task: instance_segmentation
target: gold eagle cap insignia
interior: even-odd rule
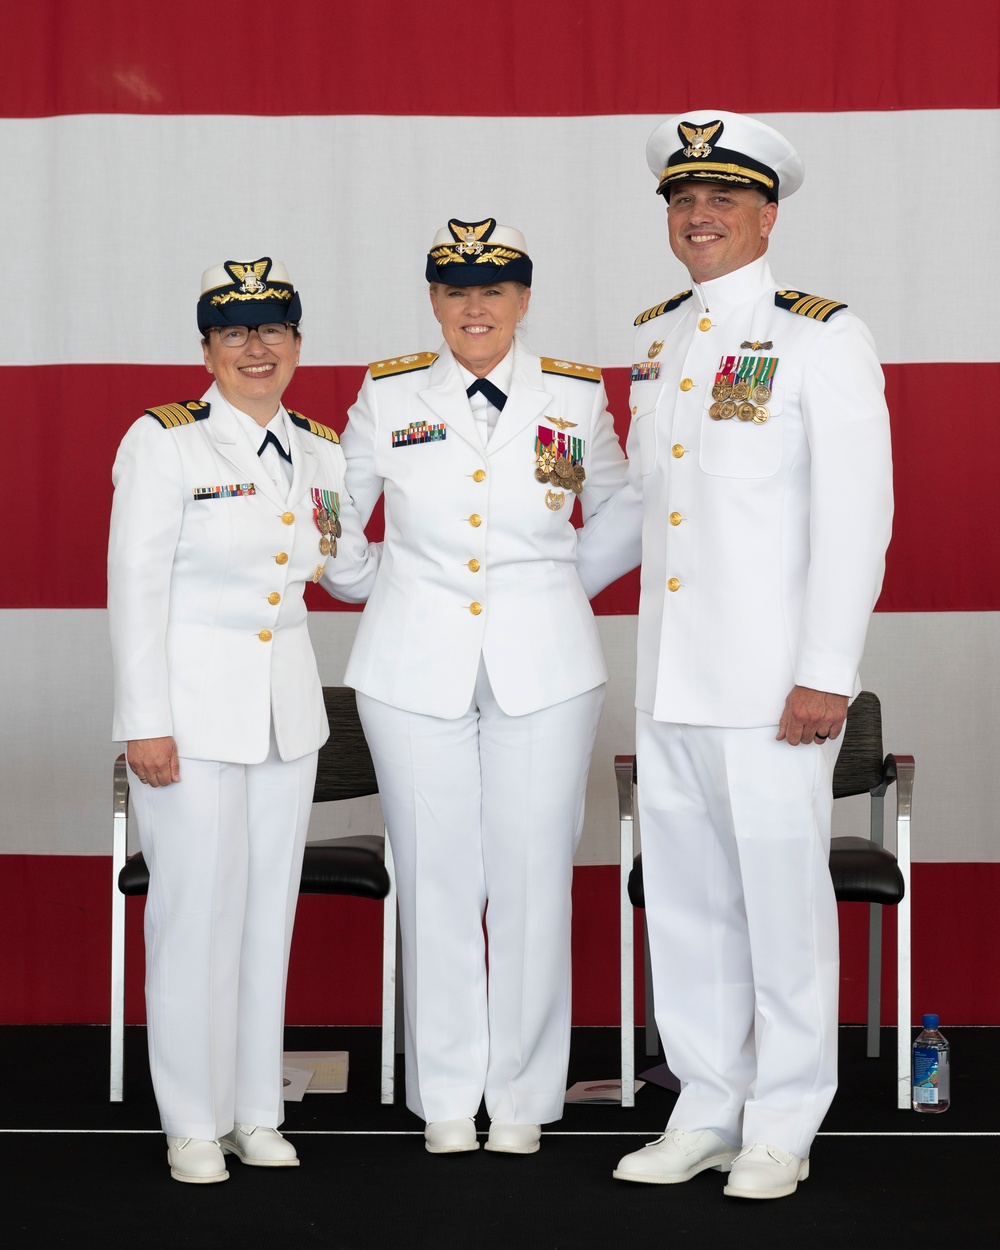
[[[709,156],[712,150],[710,143],[723,124],[720,120],[702,127],[698,127],[683,123],[678,126],[678,130],[682,138],[686,140],[688,145],[684,150],[684,155],[689,158],[700,158]]]
[[[271,266],[270,258],[263,258],[251,264],[243,264],[235,262],[227,262],[225,267],[236,283],[240,284],[240,288],[243,293],[258,293],[264,291],[265,287],[264,279]]]
[[[482,257],[485,241],[489,239],[496,225],[496,219],[489,218],[477,223],[469,223],[456,220],[449,220],[448,226],[454,238],[457,252],[462,255],[474,255]]]
[[[471,244],[480,242],[496,224],[495,219],[489,218],[482,222],[470,224],[454,220],[447,222],[456,242]]]
[[[578,423],[575,423],[561,418],[546,416],[545,420],[549,422],[561,430],[564,430],[570,428],[576,428]]]

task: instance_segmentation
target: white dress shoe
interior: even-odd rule
[[[628,1181],[656,1184],[668,1184],[688,1181],[703,1170],[712,1169],[727,1173],[738,1154],[738,1149],[708,1129],[691,1131],[671,1129],[656,1141],[622,1158],[613,1173],[614,1178]]]
[[[511,1124],[498,1121],[492,1121],[485,1149],[489,1151],[519,1154],[529,1154],[537,1152],[540,1147],[541,1126],[534,1124]]]
[[[277,1129],[237,1123],[231,1131],[220,1138],[219,1145],[225,1154],[234,1154],[246,1165],[264,1167],[292,1167],[300,1164],[295,1148]]]
[[[474,1121],[470,1118],[462,1118],[429,1123],[425,1125],[425,1148],[432,1153],[453,1153],[473,1151],[479,1148]]]
[[[735,1160],[724,1193],[728,1196],[753,1199],[772,1199],[790,1195],[796,1190],[798,1182],[807,1179],[809,1175],[809,1160],[799,1158],[777,1147],[764,1144],[753,1144],[742,1151]]]
[[[207,1184],[225,1181],[229,1176],[219,1141],[167,1136],[168,1156],[171,1177],[184,1183]]]

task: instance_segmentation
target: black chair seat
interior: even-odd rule
[[[894,905],[902,900],[905,890],[903,877],[895,858],[888,850],[866,838],[854,836],[844,836],[831,839],[830,868],[838,902],[863,902]],[[641,852],[635,858],[628,880],[628,895],[633,907],[644,908],[644,893]]]
[[[895,905],[901,901],[905,892],[904,880],[894,855],[883,847],[864,837],[844,836],[831,839],[830,866],[837,899],[842,902],[862,902]]]
[[[340,894],[382,900],[388,895],[390,887],[389,877],[380,852],[363,844],[367,839],[344,839],[338,844],[311,844],[306,846],[299,893]],[[149,874],[142,853],[136,853],[128,858],[118,876],[118,888],[127,896],[143,896],[148,892]],[[381,845],[381,840],[373,837],[371,843]]]
[[[645,909],[642,863],[641,851],[633,860],[633,866],[629,875],[627,887],[630,901],[634,908]]]

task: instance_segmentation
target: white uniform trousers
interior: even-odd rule
[[[571,1023],[571,897],[573,857],[581,835],[587,774],[604,698],[604,685],[552,707],[514,718],[501,712],[481,664],[472,705],[461,718],[449,720],[402,711],[358,693],[359,710],[374,761],[395,864],[403,955],[407,1107],[427,1122],[475,1116],[484,1097],[489,1117],[507,1123],[543,1124],[562,1117]]]
[[[317,752],[286,763],[279,758],[272,731],[271,750],[264,763],[249,765],[180,758],[180,782],[154,789],[130,775],[130,786],[150,881],[145,913],[147,1027],[152,1082],[165,1134],[214,1140],[239,1122],[276,1128],[283,1120],[282,1070],[285,981],[306,836],[315,782]]]
[[[689,1130],[710,1128],[734,1144],[768,1143],[805,1159],[836,1089],[839,964],[837,907],[828,865],[833,771],[842,740],[793,747],[775,740],[777,727],[734,729],[658,723],[641,710],[637,716],[638,807],[656,1019],[668,1062],[683,1086],[668,1127]]]

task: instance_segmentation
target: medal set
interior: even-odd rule
[[[714,401],[709,410],[709,417],[714,420],[728,420],[734,417],[742,421],[763,424],[770,418],[770,412],[766,405],[771,400],[774,376],[778,362],[777,357],[742,357],[728,356],[721,359],[711,394]]]
[[[536,460],[535,479],[540,483],[561,488],[556,491],[546,491],[546,505],[553,511],[561,509],[565,500],[565,491],[569,490],[575,495],[581,495],[586,474],[583,464],[585,443],[583,439],[567,435],[561,430],[554,430],[538,426],[535,443]]]
[[[337,539],[342,535],[342,527],[339,518],[339,496],[337,492],[313,487],[311,495],[314,506],[313,513],[315,523],[320,533],[319,549],[322,556],[336,558],[337,554]]]

